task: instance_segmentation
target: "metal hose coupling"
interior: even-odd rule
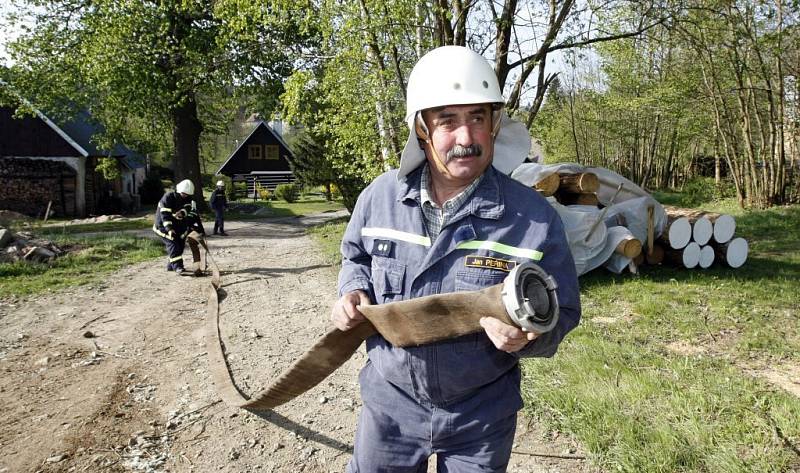
[[[556,292],[557,284],[552,276],[548,274],[539,266],[531,262],[527,262],[515,267],[504,280],[501,294],[503,303],[507,313],[514,323],[525,331],[539,333],[549,332],[557,324],[559,313],[559,305]]]

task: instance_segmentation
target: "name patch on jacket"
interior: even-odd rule
[[[373,247],[372,254],[378,256],[391,257],[391,254],[394,244],[391,240],[376,239],[373,243]]]
[[[516,261],[510,260],[505,260],[486,256],[470,255],[465,258],[465,266],[498,270],[506,272],[510,272],[517,265]]]

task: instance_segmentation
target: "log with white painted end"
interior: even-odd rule
[[[713,225],[710,219],[705,216],[699,216],[692,224],[692,239],[701,246],[706,245],[710,240],[713,234]]]
[[[706,218],[711,222],[713,229],[712,235],[715,242],[720,243],[726,243],[732,239],[736,228],[736,223],[734,218],[730,215],[717,213],[694,209],[690,209],[670,206],[664,206],[665,211],[667,212],[668,216],[674,218],[685,217],[689,219],[691,224],[702,218]],[[704,242],[698,242],[702,245]]]
[[[709,245],[701,246],[700,253],[699,262],[698,264],[700,268],[705,269],[709,268],[713,263],[715,259],[715,252],[713,247]]]
[[[713,238],[716,243],[727,243],[732,239],[736,228],[736,223],[733,216],[726,214],[709,214],[708,217],[711,221],[713,225]]]
[[[667,248],[676,249],[674,250],[681,249],[688,245],[692,236],[692,226],[688,218],[684,217],[668,217],[668,221],[666,229],[661,235],[659,239],[666,244]]]
[[[667,249],[665,252],[665,260],[678,266],[690,269],[695,267],[699,264],[700,256],[700,246],[695,242],[689,242],[684,248],[678,249]]]
[[[713,245],[718,259],[732,268],[737,268],[742,266],[748,258],[749,248],[748,242],[743,238],[740,237],[732,239],[726,243]]]

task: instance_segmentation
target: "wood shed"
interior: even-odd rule
[[[74,119],[58,124],[36,109],[33,116],[15,117],[15,107],[0,107],[0,208],[34,216],[42,216],[49,205],[56,216],[79,217],[102,213],[121,213],[138,207],[138,188],[145,176],[145,159],[119,143],[109,150],[98,149],[93,140],[94,136],[102,132],[102,127],[91,119],[88,113],[80,113]],[[106,180],[96,168],[99,160],[108,156],[118,161],[122,177],[113,181]]]

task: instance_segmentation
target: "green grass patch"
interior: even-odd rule
[[[341,262],[341,256],[340,249],[342,237],[348,222],[348,217],[333,220],[321,225],[314,226],[309,229],[309,233],[321,248],[325,261],[330,264],[336,264]]]
[[[282,217],[304,216],[327,212],[332,212],[344,209],[343,203],[339,200],[327,201],[324,198],[304,196],[295,203],[288,203],[284,201],[252,201],[242,200],[231,204],[232,209],[225,214],[226,220],[250,220],[267,218]],[[245,211],[239,211],[235,208],[239,205],[244,205],[248,209]],[[203,217],[210,222],[214,220],[213,213]],[[256,210],[251,210],[254,206]]]
[[[163,256],[163,247],[160,242],[147,238],[138,238],[131,235],[117,234],[82,238],[68,235],[51,237],[53,242],[60,247],[70,249],[68,254],[56,259],[50,264],[33,264],[17,262],[11,263],[0,263],[0,298],[31,295],[54,291],[73,286],[91,283],[106,279],[109,273],[127,265]]]
[[[152,227],[153,223],[152,217],[140,219],[121,221],[111,221],[99,223],[50,225],[39,227],[35,230],[37,234],[45,235],[72,234],[102,232],[117,232],[131,230],[147,229]]]

